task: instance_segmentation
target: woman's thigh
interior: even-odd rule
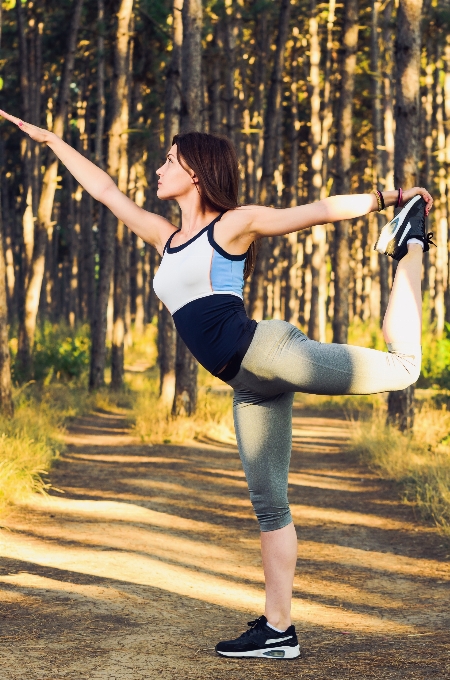
[[[419,345],[409,344],[390,346],[390,351],[386,352],[355,346],[312,341],[296,327],[284,321],[264,321],[259,323],[253,340],[236,377],[230,384],[235,388],[239,385],[245,386],[253,392],[268,396],[282,392],[301,392],[336,395],[343,394],[364,394],[403,389],[417,380],[420,372],[421,349]]]

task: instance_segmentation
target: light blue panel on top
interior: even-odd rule
[[[243,276],[245,260],[233,260],[227,259],[214,249],[211,267],[211,282],[213,291],[231,291],[242,297],[243,293]]]

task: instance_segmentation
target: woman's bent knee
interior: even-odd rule
[[[289,524],[293,521],[289,506],[277,508],[269,508],[265,511],[255,510],[260,528],[261,532],[267,532],[281,529]]]
[[[421,370],[421,347],[419,346],[406,343],[392,343],[388,345],[389,352],[395,362],[402,367],[401,375],[398,386],[396,385],[395,390],[402,390],[417,382],[419,378]]]

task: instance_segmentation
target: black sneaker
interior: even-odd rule
[[[374,247],[379,252],[388,255],[399,262],[407,253],[407,241],[412,238],[420,240],[424,245],[424,252],[429,251],[429,245],[432,241],[433,234],[431,232],[427,234],[425,230],[425,213],[426,201],[419,195],[417,195],[409,201],[391,221],[384,226]]]
[[[245,632],[238,638],[234,640],[219,642],[215,649],[219,655],[233,657],[262,657],[276,659],[293,659],[300,656],[300,650],[294,625],[292,625],[285,631],[281,633],[274,630],[267,625],[267,620],[265,616],[262,616],[257,619],[248,623],[250,629]]]

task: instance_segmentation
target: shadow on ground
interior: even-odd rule
[[[434,528],[416,523],[412,508],[400,504],[396,488],[351,464],[342,450],[352,423],[340,419],[295,416],[290,498],[299,538],[298,570],[294,587],[293,616],[300,633],[303,657],[293,662],[221,659],[213,655],[214,644],[244,631],[246,622],[263,611],[263,585],[258,533],[236,449],[228,445],[194,442],[187,446],[149,446],[134,440],[123,415],[99,412],[74,423],[67,437],[68,449],[52,473],[52,484],[65,493],[53,491],[51,498],[36,497],[5,519],[0,534],[0,679],[14,680],[196,678],[249,680],[264,678],[357,678],[440,679],[448,677],[449,582],[448,551]]]

